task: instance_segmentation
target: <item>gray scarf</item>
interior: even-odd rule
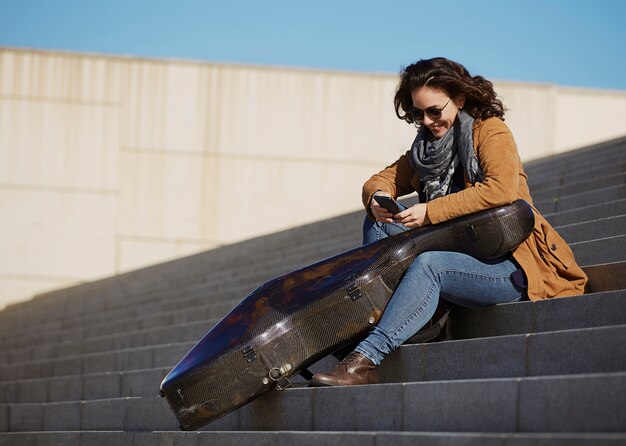
[[[421,127],[412,145],[410,152],[411,165],[418,174],[422,190],[418,191],[421,201],[429,201],[435,198],[449,194],[452,186],[452,178],[460,163],[471,184],[482,181],[483,173],[473,148],[473,129],[474,118],[462,109],[458,114],[458,122],[442,137],[432,142],[428,141],[429,130],[424,126]]]

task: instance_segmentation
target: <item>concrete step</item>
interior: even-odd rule
[[[546,377],[512,378],[380,384],[376,385],[320,388],[299,388],[271,392],[208,426],[205,430],[330,431],[521,432],[571,432],[623,433],[626,429],[626,412],[622,410],[626,392],[626,372],[601,374],[563,375]],[[19,403],[0,405],[0,431],[18,432],[79,430],[150,431],[176,430],[178,423],[164,400],[156,396],[53,403]],[[593,416],[589,416],[589,408],[593,408]]]
[[[135,370],[119,372],[110,372],[70,375],[55,377],[48,377],[0,382],[0,404],[11,403],[30,403],[76,401],[126,397],[149,396],[157,396],[161,381],[173,367],[169,366],[160,368]]]
[[[584,163],[568,168],[559,172],[548,172],[540,174],[530,174],[528,178],[528,183],[532,194],[541,193],[548,188],[566,187],[581,182],[598,179],[604,177],[626,172],[626,156],[611,163],[600,162],[596,160],[588,164]]]
[[[38,332],[52,335],[56,332],[76,329],[81,333],[89,333],[93,335],[98,334],[98,326],[122,321],[146,319],[156,317],[165,312],[175,312],[181,308],[190,307],[209,302],[216,308],[216,312],[220,312],[219,308],[223,307],[223,315],[232,307],[232,302],[238,302],[252,290],[254,286],[249,284],[242,285],[234,283],[231,288],[215,292],[208,293],[206,289],[211,284],[204,284],[205,288],[199,288],[192,294],[186,296],[178,295],[173,291],[168,291],[169,300],[160,301],[159,294],[152,296],[157,301],[143,304],[137,304],[124,308],[114,309],[65,318],[49,323],[35,324],[31,322],[28,328],[14,329],[13,333],[3,333],[1,340],[17,339],[21,337],[29,338]]]
[[[401,430],[439,432],[459,431],[494,432],[624,432],[626,425],[626,414],[621,409],[626,393],[626,373],[577,375],[529,378],[446,381],[290,390],[281,393],[273,392],[209,426],[209,429],[278,430],[317,430],[396,431]],[[589,416],[589,408],[593,408],[594,416]]]
[[[575,223],[567,225],[559,226],[557,230],[560,235],[570,244],[578,242],[589,242],[589,241],[603,238],[623,235],[626,227],[626,214],[616,216],[598,219],[579,223]]]
[[[582,192],[587,192],[608,187],[619,185],[626,183],[626,172],[619,172],[621,173],[610,175],[604,175],[598,178],[593,178],[585,177],[577,182],[573,182],[553,188],[548,188],[540,190],[532,189],[531,194],[534,201],[541,201],[579,193]]]
[[[533,302],[529,301],[498,305],[481,309],[453,308],[450,314],[447,329],[449,339],[464,339],[499,336],[517,334],[526,334],[596,327],[620,325],[626,324],[626,288],[621,290]]]
[[[516,377],[567,374],[598,373],[626,371],[626,351],[622,348],[626,341],[626,325],[528,334],[438,342],[430,344],[405,345],[388,357],[380,368],[380,381],[385,383],[506,377]],[[154,396],[158,393],[159,385],[170,369],[163,368],[118,372],[112,372],[0,382],[0,403],[27,403],[101,399],[137,396]],[[310,369],[315,372],[333,367],[336,362],[330,357]],[[555,363],[549,359],[565,351],[570,351],[573,344],[577,348],[563,362]]]
[[[558,232],[565,240],[569,244],[580,242],[587,242],[594,240],[622,235],[624,234],[626,226],[626,214],[605,218],[601,218],[580,223],[574,223],[567,225],[559,226]]]
[[[0,352],[0,358],[5,366],[14,364],[19,365],[26,362],[46,360],[51,358],[60,359],[70,356],[81,355],[88,355],[146,346],[157,346],[171,343],[190,342],[197,341],[222,318],[214,318],[207,320],[203,320],[143,330],[130,331],[122,333],[91,338],[75,342],[70,341],[46,344],[36,347],[22,347]]]
[[[0,382],[5,381],[21,380],[48,377],[61,377],[71,375],[110,372],[118,372],[167,367],[171,367],[175,364],[195,345],[197,341],[146,346],[81,355],[71,355],[59,358],[29,361],[8,365],[0,365]]]
[[[545,176],[538,176],[536,179],[532,174],[528,179],[528,184],[530,188],[531,195],[535,198],[535,195],[549,189],[556,189],[560,187],[566,187],[574,183],[578,183],[582,181],[606,177],[614,175],[623,174],[626,167],[621,163],[616,163],[589,169],[587,169],[582,175],[579,173],[568,177],[551,175]]]
[[[544,214],[544,216],[550,223],[554,227],[558,230],[560,226],[578,223],[582,223],[593,220],[626,214],[626,199],[605,202],[571,210],[557,213]]]
[[[603,263],[614,262],[618,262],[626,260],[626,235],[608,237],[596,240],[573,243],[570,246],[575,255],[577,263],[582,267]]]
[[[140,335],[144,332],[147,336],[154,330],[184,324],[221,318],[242,300],[248,293],[248,288],[237,293],[237,298],[221,302],[211,303],[206,303],[208,299],[204,296],[200,299],[189,299],[178,302],[179,308],[176,312],[166,309],[158,313],[150,314],[143,316],[134,315],[129,317],[112,316],[87,324],[65,329],[50,329],[32,330],[28,332],[18,332],[15,337],[5,336],[0,343],[5,354],[14,349],[34,348],[38,350],[46,350],[48,345],[56,345],[59,350],[66,348],[76,351],[88,352],[97,351],[97,347],[91,347],[91,343],[113,342],[111,337],[135,334]],[[4,357],[0,351],[0,358]],[[197,301],[202,301],[199,306]]]
[[[105,445],[124,446],[261,446],[406,446],[410,445],[431,446],[449,445],[454,446],[526,446],[549,445],[576,446],[586,445],[605,446],[623,445],[626,440],[626,434],[594,433],[484,433],[462,432],[377,432],[331,431],[324,432],[308,431],[278,431],[272,432],[242,431],[206,432],[134,432],[88,431],[78,432],[66,431],[64,432],[36,432],[0,433],[0,446],[101,446]]]
[[[439,342],[427,344],[403,345],[386,359],[380,367],[379,377],[382,383],[391,383],[513,377],[523,377],[614,372],[626,372],[626,325],[615,326],[471,339]],[[551,359],[558,356],[562,358],[558,363]]]
[[[594,293],[626,289],[626,261],[616,262],[590,266],[585,268],[585,272],[588,277],[588,282],[585,291],[587,293]]]
[[[556,213],[584,207],[602,203],[626,198],[626,185],[619,185],[597,190],[564,196],[554,199],[535,201],[535,207],[543,214]]]
[[[532,161],[525,163],[525,169],[532,174],[567,171],[574,167],[583,164],[587,164],[594,161],[611,161],[623,159],[623,154],[626,143],[621,139],[606,142],[602,144],[571,151],[538,160]]]
[[[626,138],[623,137],[591,146],[562,153],[524,163],[526,170],[533,173],[546,172],[569,168],[574,165],[608,157],[623,157],[623,153],[626,146]]]
[[[569,183],[573,181],[575,182],[585,178],[589,178],[594,175],[599,171],[610,166],[618,166],[622,172],[626,169],[626,157],[623,153],[623,148],[621,153],[612,154],[612,156],[595,158],[588,160],[578,160],[570,164],[547,168],[541,171],[529,171],[525,169],[529,179],[529,184],[533,185],[542,182],[554,179],[558,179],[561,185]],[[617,174],[619,171],[612,170]]]

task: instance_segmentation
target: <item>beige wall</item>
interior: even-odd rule
[[[0,48],[0,307],[39,292],[105,276],[358,209],[361,183],[405,151],[412,141],[414,129],[395,118],[392,107],[396,76],[139,59]],[[499,82],[495,86],[509,109],[507,121],[515,133],[522,156],[526,160],[625,135],[626,93]]]

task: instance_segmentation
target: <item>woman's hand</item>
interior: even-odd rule
[[[407,209],[393,216],[393,222],[400,223],[410,228],[421,226],[426,224],[430,224],[427,213],[427,203],[418,203]]]
[[[395,215],[390,212],[386,209],[378,205],[376,201],[376,196],[384,195],[385,196],[391,196],[387,193],[383,192],[377,192],[373,197],[371,201],[370,208],[377,221],[388,223],[400,223],[410,228],[430,224],[427,214],[427,204],[423,203],[419,203]]]
[[[372,198],[370,205],[370,208],[372,212],[377,221],[388,223],[393,223],[394,221],[393,219],[394,215],[386,209],[382,207],[375,201],[377,196],[384,196],[391,197],[391,195],[385,192],[377,192]]]

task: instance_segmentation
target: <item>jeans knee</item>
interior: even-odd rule
[[[447,265],[449,265],[449,258],[445,255],[449,253],[438,251],[427,251],[417,256],[410,267],[410,269],[416,273],[424,274],[433,277],[442,271],[445,270]]]
[[[383,229],[379,221],[373,221],[366,216],[363,225],[363,244],[365,245],[379,240],[382,238],[386,237],[386,235],[383,236]]]

